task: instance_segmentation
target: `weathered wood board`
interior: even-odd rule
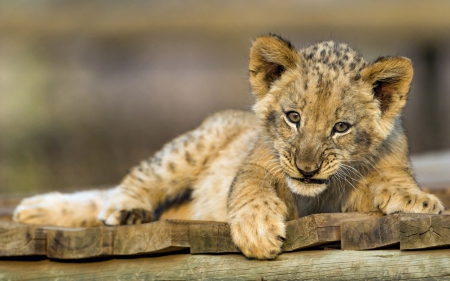
[[[399,225],[400,215],[397,214],[381,217],[362,220],[348,221],[342,223],[341,228],[341,248],[345,250],[362,250],[377,249],[395,245],[400,243],[400,231]]]
[[[402,216],[399,227],[400,231],[400,250],[424,249],[447,246],[450,246],[450,215],[432,215],[420,214],[422,215],[410,216]]]
[[[46,234],[43,228],[30,225],[20,224],[17,223],[0,221],[0,257],[17,256],[40,255],[46,255]]]
[[[65,259],[78,259],[96,257],[114,255],[113,246],[113,236],[114,228],[106,227],[91,227],[93,228],[75,229],[47,228],[46,230],[47,234],[47,243],[46,254],[48,258]]]
[[[313,250],[284,253],[275,260],[267,261],[249,260],[239,254],[215,255],[202,255],[176,254],[147,257],[143,256],[130,259],[91,260],[87,262],[66,263],[48,260],[32,261],[22,261],[0,260],[0,280],[126,280],[300,280],[447,280],[450,275],[450,249],[428,251],[413,251],[383,250],[371,251]]]
[[[366,220],[344,222],[341,227],[342,234],[341,241],[341,247],[345,250],[364,250],[384,248],[390,246],[399,245],[401,250],[425,249],[439,247],[450,246],[450,215],[446,214],[442,215],[418,214],[397,214]]]
[[[190,254],[209,253],[238,253],[240,252],[234,244],[231,238],[230,229],[228,223],[222,222],[215,222],[210,224],[196,225],[190,225]]]
[[[193,221],[167,220],[145,224],[128,226],[107,227],[105,226],[88,228],[63,228],[36,226],[10,222],[0,222],[0,256],[28,256],[41,255],[57,259],[81,259],[108,256],[134,255],[177,251],[190,248],[189,235],[189,227],[193,225],[211,224],[213,222]]]
[[[189,228],[195,225],[211,224],[213,222],[197,221],[165,220],[139,225],[121,226],[114,229],[114,255],[131,255],[152,253],[171,252],[185,249],[190,247]]]
[[[325,214],[317,214],[308,216],[295,220],[287,222],[286,227],[286,234],[287,232],[286,240],[283,246],[283,251],[292,251],[337,242],[341,241],[341,234],[340,227],[343,222],[354,220],[369,219],[373,217],[377,217],[383,215],[380,213],[327,213]]]
[[[80,228],[67,228],[45,227],[0,221],[0,257],[21,256],[45,256],[55,259],[82,259],[106,256],[120,256],[150,254],[172,252],[190,248],[191,253],[195,254],[208,253],[239,253],[231,238],[229,224],[221,222],[190,221],[174,220],[164,220],[146,224],[128,226]],[[349,250],[358,250],[377,249],[399,244],[401,250],[421,249],[450,246],[450,215],[402,214],[383,216],[379,213],[332,213],[328,214],[315,214],[292,221],[286,223],[286,239],[282,251],[287,252],[341,242],[342,249]]]
[[[345,221],[366,219],[381,216],[381,213],[328,213],[326,214],[316,214],[297,219],[286,223],[286,238],[282,250],[285,252],[309,248],[330,243],[339,242],[341,238],[340,227],[341,223]],[[209,224],[191,226],[190,230],[191,234],[191,253],[195,254],[202,253],[235,253],[239,252],[231,239],[229,227],[227,223],[213,223]]]

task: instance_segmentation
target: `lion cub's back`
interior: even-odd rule
[[[205,120],[200,127],[206,128],[205,141],[214,142],[215,149],[207,158],[202,170],[193,184],[192,189],[191,218],[201,220],[227,221],[227,216],[226,204],[229,189],[240,165],[249,153],[256,141],[258,134],[259,127],[257,119],[253,113],[249,112],[233,110],[227,110],[215,114]]]

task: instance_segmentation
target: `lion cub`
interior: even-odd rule
[[[309,214],[325,212],[355,212],[380,211],[386,214],[402,212],[439,214],[443,209],[443,204],[434,196],[421,191],[414,179],[408,155],[407,139],[402,128],[400,114],[406,102],[413,73],[411,61],[403,57],[381,57],[370,64],[347,45],[331,41],[320,43],[298,51],[287,41],[276,35],[269,35],[256,38],[250,53],[250,81],[256,100],[254,114],[240,111],[227,111],[210,116],[198,128],[183,135],[168,143],[156,154],[133,169],[116,188],[103,191],[88,191],[71,194],[51,193],[24,199],[14,212],[14,220],[27,223],[78,226],[134,224],[149,222],[155,219],[154,212],[156,208],[182,194],[190,196],[185,215],[187,219],[229,221],[233,240],[246,257],[261,259],[273,259],[279,254],[285,235],[285,222]]]

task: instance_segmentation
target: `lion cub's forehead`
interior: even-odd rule
[[[293,100],[301,101],[301,97],[305,98],[309,97],[322,103],[330,102],[333,100],[355,100],[357,94],[361,85],[361,70],[368,65],[361,55],[346,44],[332,41],[319,43],[299,51],[300,62],[296,71],[291,81],[291,95],[294,94],[297,98],[290,98]]]
[[[311,115],[317,114],[323,116],[320,118],[339,119],[355,114],[350,114],[342,108],[356,108],[365,102],[368,96],[362,95],[360,91],[361,80],[360,71],[367,66],[367,63],[360,54],[352,49],[346,44],[331,41],[317,44],[301,50],[298,53],[301,59],[299,67],[293,76],[291,82],[286,85],[284,97],[280,101],[282,108],[298,109],[304,113]]]
[[[313,70],[318,71],[314,66],[324,66],[331,70],[338,71],[344,74],[349,74],[358,72],[367,65],[361,54],[351,48],[346,44],[333,41],[327,41],[316,44],[304,49],[299,50],[299,54],[302,58],[305,67]]]

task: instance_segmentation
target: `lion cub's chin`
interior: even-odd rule
[[[288,176],[286,176],[286,180],[289,187],[291,191],[295,193],[303,196],[314,197],[318,195],[324,191],[327,187],[327,183],[304,183],[292,178]]]

